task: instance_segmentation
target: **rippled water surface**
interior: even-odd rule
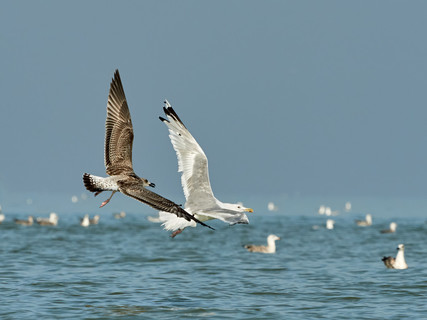
[[[99,225],[82,228],[78,223],[79,213],[60,216],[58,227],[44,227],[36,225],[28,227],[15,225],[10,215],[0,226],[0,319],[44,319],[61,318],[112,319],[116,318],[137,319],[347,319],[427,319],[427,225],[423,219],[399,218],[396,234],[380,234],[380,230],[388,226],[390,219],[376,219],[373,226],[364,228],[355,226],[352,214],[335,217],[335,230],[324,229],[325,218],[320,216],[288,216],[278,213],[251,215],[251,225],[228,226],[219,222],[210,223],[217,231],[200,227],[188,229],[173,239],[155,223],[148,222],[144,214],[128,214],[125,219],[115,220],[111,214],[102,215]],[[405,243],[408,270],[387,270],[381,261],[382,256],[395,254],[398,243]],[[248,243],[264,244],[270,232],[281,237],[276,254],[248,253],[242,246]],[[320,229],[314,230],[312,225],[319,225]]]

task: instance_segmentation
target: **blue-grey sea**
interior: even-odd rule
[[[173,239],[156,223],[148,222],[146,214],[128,212],[124,219],[116,220],[105,206],[99,224],[85,228],[78,225],[83,212],[59,214],[59,224],[53,227],[35,225],[27,227],[16,225],[12,218],[26,218],[27,212],[9,214],[4,210],[6,219],[0,226],[0,319],[303,319],[427,319],[427,223],[424,217],[387,216],[377,217],[373,211],[374,223],[369,227],[357,227],[353,219],[364,217],[364,213],[342,213],[334,217],[335,227],[332,231],[325,228],[326,217],[313,211],[288,214],[280,210],[273,212],[262,210],[249,215],[251,224],[230,226],[218,221],[210,222],[216,231],[201,227],[189,228]],[[409,268],[405,270],[387,270],[380,259],[385,255],[395,255],[398,243],[405,243],[405,255]],[[268,234],[275,234],[281,237],[275,254],[248,253],[244,248],[245,244],[265,244]],[[395,234],[381,234],[380,230],[386,228],[391,221],[399,223]]]

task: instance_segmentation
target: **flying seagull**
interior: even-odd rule
[[[249,220],[244,212],[253,212],[252,208],[247,208],[240,204],[224,203],[215,198],[209,181],[208,162],[206,155],[200,146],[185,126],[167,100],[165,104],[163,109],[167,119],[159,117],[162,122],[165,123],[169,130],[169,137],[178,157],[178,171],[182,172],[181,181],[184,193],[186,199],[185,210],[195,216],[201,221],[205,221],[213,219],[218,219],[230,224],[248,224]],[[174,231],[171,236],[173,237],[188,226],[195,227],[194,221],[188,221],[160,212],[158,217],[163,221],[163,225],[166,230]]]
[[[173,202],[147,189],[148,186],[152,187],[156,186],[145,178],[141,178],[134,173],[132,163],[132,156],[133,128],[126,98],[118,70],[116,70],[110,86],[107,107],[106,130],[104,160],[107,173],[109,177],[102,177],[96,176],[86,173],[83,176],[83,181],[87,190],[91,192],[95,192],[95,196],[104,191],[112,191],[111,196],[101,204],[100,208],[106,205],[117,191],[144,203],[158,210],[172,213],[186,221],[191,221],[213,229],[202,222]]]

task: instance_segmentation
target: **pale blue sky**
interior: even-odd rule
[[[77,194],[84,192],[81,176],[84,171],[104,176],[103,156],[104,128],[108,88],[115,68],[119,68],[130,108],[135,134],[133,159],[136,173],[156,183],[156,191],[171,198],[183,198],[175,154],[169,141],[166,127],[157,119],[162,113],[163,99],[168,99],[208,156],[212,185],[217,196],[253,196],[291,194],[330,196],[426,196],[427,128],[426,96],[427,92],[427,1],[234,1],[1,1],[0,6],[1,95],[0,120],[0,184],[3,197],[9,193],[59,192]]]

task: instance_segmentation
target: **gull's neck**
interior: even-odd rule
[[[275,240],[273,239],[269,239],[267,240],[268,246],[267,245],[268,252],[273,253],[277,250],[276,249]]]
[[[397,254],[395,262],[395,267],[400,268],[407,268],[407,265],[404,256],[404,250],[400,249]]]

